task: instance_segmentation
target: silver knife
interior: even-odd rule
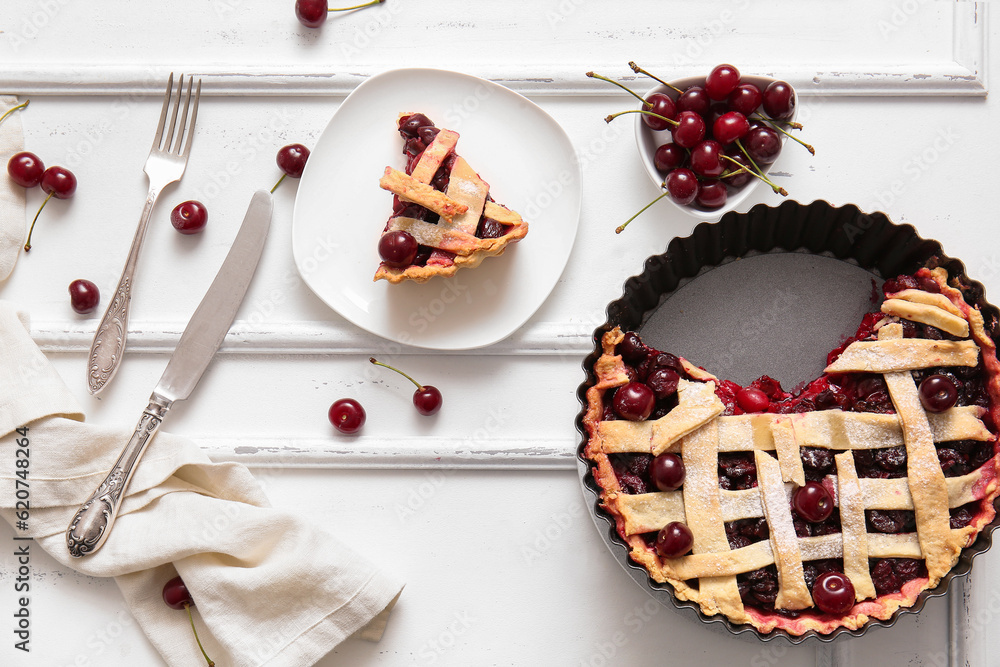
[[[263,190],[254,194],[238,234],[220,270],[186,327],[130,439],[108,475],[78,511],[71,522],[66,533],[67,546],[72,557],[81,557],[96,551],[104,544],[117,517],[124,495],[136,466],[167,412],[174,402],[188,398],[199,381],[228,332],[247,290],[260,259],[270,224],[272,208],[272,196]]]

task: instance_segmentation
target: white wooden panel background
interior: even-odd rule
[[[629,104],[628,98],[581,75],[589,68],[630,80],[626,62],[633,59],[670,77],[702,72],[721,61],[791,80],[803,95],[801,115],[818,156],[788,148],[775,172],[793,198],[880,209],[944,243],[992,293],[1000,293],[1000,254],[982,239],[995,234],[991,161],[997,146],[985,128],[1000,120],[1000,103],[988,97],[989,40],[998,34],[985,3],[919,1],[824,3],[775,2],[606,3],[577,0],[493,3],[398,1],[331,20],[317,32],[298,26],[289,1],[210,0],[146,3],[34,0],[0,5],[0,91],[32,95],[32,105],[21,115],[28,149],[75,170],[81,185],[73,200],[48,205],[32,249],[0,292],[32,313],[34,334],[96,423],[131,426],[227,249],[251,193],[275,181],[274,151],[292,141],[313,144],[347,92],[374,72],[422,64],[460,70],[500,81],[532,98],[566,128],[583,163],[583,215],[571,262],[551,297],[531,320],[507,340],[479,351],[453,354],[398,348],[367,335],[330,312],[297,278],[289,249],[295,183],[285,183],[277,193],[272,237],[236,328],[191,401],[175,407],[165,428],[192,437],[216,458],[242,460],[254,467],[276,505],[297,508],[346,537],[368,535],[377,561],[400,570],[410,583],[382,644],[347,643],[322,665],[497,664],[623,664],[658,656],[681,663],[756,665],[946,665],[947,603],[933,600],[921,616],[831,649],[754,644],[722,637],[670,611],[637,623],[648,598],[621,575],[585,516],[573,460],[580,365],[607,303],[620,295],[623,281],[693,223],[663,204],[615,237],[612,229],[658,193],[640,169],[629,123],[606,125],[602,117]],[[146,188],[141,170],[167,72],[183,70],[203,74],[206,94],[189,171],[158,205],[142,259],[128,359],[115,383],[100,400],[87,397],[82,369],[97,316],[76,316],[67,308],[66,284],[86,276],[108,293],[117,279]],[[155,664],[157,657],[129,618],[112,583],[76,576],[41,556],[33,561],[38,585],[37,652],[25,663],[0,644],[0,664]],[[996,627],[997,555],[981,557],[968,603],[968,665],[989,665],[988,627]],[[374,372],[365,359],[382,355],[445,391],[446,409],[432,421],[411,412],[406,380]],[[342,394],[356,396],[370,412],[361,438],[339,437],[326,422],[326,407]],[[168,226],[169,207],[194,196],[209,204],[213,220],[200,238],[181,238]],[[449,635],[449,625],[462,613],[476,619],[467,632]],[[447,562],[457,539],[470,560]],[[759,189],[746,206],[780,198]],[[80,607],[91,609],[84,622],[67,626]],[[41,198],[29,194],[29,218]],[[593,582],[608,582],[600,600]],[[4,554],[0,574],[14,562]]]

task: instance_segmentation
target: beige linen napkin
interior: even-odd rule
[[[5,173],[0,176],[0,282],[5,281],[12,271],[23,246],[26,229],[24,211],[26,196],[25,189],[13,182]],[[4,168],[12,155],[23,150],[23,136],[19,110],[15,111],[0,124],[0,158]],[[0,116],[19,103],[15,96],[0,96]]]
[[[195,600],[200,637],[217,666],[309,666],[351,635],[377,642],[403,584],[379,571],[327,533],[290,512],[271,508],[256,480],[242,464],[212,462],[194,443],[164,431],[155,436],[137,469],[114,529],[101,551],[74,560],[66,550],[64,532],[73,514],[101,481],[135,426],[107,427],[84,424],[76,400],[28,334],[27,319],[9,303],[0,301],[0,513],[20,537],[31,537],[60,563],[91,576],[114,577],[139,624],[168,664],[189,667],[204,663],[184,613],[168,608],[161,599],[162,585],[179,572]],[[30,490],[30,514],[23,527],[15,512],[18,449],[26,444],[16,429],[25,425],[30,464],[26,475]]]

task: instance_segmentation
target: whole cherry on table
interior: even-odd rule
[[[360,9],[382,3],[385,0],[373,0],[365,3],[347,7],[335,8],[328,8],[328,0],[296,0],[295,7],[295,12],[299,21],[304,25],[311,28],[319,28],[326,20],[329,12],[339,12]]]

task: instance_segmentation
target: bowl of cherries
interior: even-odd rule
[[[650,178],[665,190],[660,198],[668,198],[683,211],[702,220],[718,219],[724,213],[737,208],[751,193],[754,187],[764,183],[776,193],[786,197],[788,193],[769,178],[768,173],[789,137],[814,154],[814,149],[790,133],[802,127],[796,120],[796,95],[791,85],[783,81],[763,76],[742,75],[736,67],[726,64],[717,66],[706,76],[694,76],[667,82],[656,77],[634,63],[629,63],[633,71],[657,81],[658,85],[641,96],[617,82],[592,73],[587,74],[622,87],[642,102],[640,107],[608,115],[608,122],[621,115],[635,113],[635,132],[640,158]],[[631,219],[616,230],[621,231]]]

